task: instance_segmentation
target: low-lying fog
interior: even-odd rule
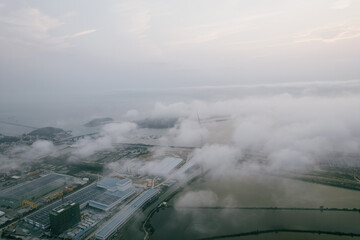
[[[138,92],[124,96],[118,93],[102,98],[88,100],[88,105],[84,99],[71,105],[69,99],[62,105],[55,105],[53,101],[36,108],[31,108],[23,112],[15,107],[13,111],[4,111],[3,120],[17,122],[28,125],[46,126],[50,125],[73,130],[75,136],[86,122],[97,117],[112,117],[114,122],[95,128],[88,128],[87,132],[98,132],[100,136],[96,139],[88,137],[80,140],[74,144],[74,155],[79,158],[86,157],[99,151],[114,149],[113,144],[136,141],[147,137],[151,143],[166,146],[181,146],[197,148],[191,157],[213,176],[238,176],[244,169],[255,170],[260,167],[253,160],[260,160],[267,165],[266,171],[289,170],[305,170],[315,168],[317,163],[330,155],[336,154],[357,156],[360,151],[360,112],[356,110],[360,103],[360,81],[355,81],[337,82],[304,83],[265,85],[250,85],[227,87],[207,87],[151,92]],[[35,144],[44,147],[41,151],[46,152],[53,147],[52,144]],[[0,124],[2,133],[6,134],[7,124]],[[72,116],[79,106],[86,106]],[[55,107],[47,111],[42,106]],[[250,158],[245,162],[238,161],[245,158]],[[99,105],[104,107],[98,113]],[[4,156],[1,161],[7,161]]]

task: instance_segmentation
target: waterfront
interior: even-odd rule
[[[360,216],[359,212],[326,211],[314,210],[236,209],[195,208],[203,206],[224,206],[283,207],[309,207],[318,208],[322,206],[326,207],[353,208],[358,206],[360,192],[316,184],[269,176],[262,176],[260,181],[253,177],[248,177],[238,184],[234,183],[230,186],[238,186],[225,194],[230,180],[197,182],[174,198],[169,204],[171,207],[165,209],[154,215],[150,222],[155,230],[150,239],[168,239],[168,235],[175,239],[195,239],[251,232],[256,231],[284,229],[291,230],[351,233],[359,234]],[[314,233],[288,232],[279,232],[228,238],[236,239],[314,239]],[[348,239],[350,236],[339,236],[324,234],[316,234],[316,239]],[[358,236],[351,239],[358,239]],[[218,196],[228,196],[223,198]]]

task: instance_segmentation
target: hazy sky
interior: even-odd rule
[[[53,1],[42,0],[36,1],[23,1],[1,0],[0,6],[0,93],[4,96],[13,96],[17,94],[42,93],[111,91],[116,89],[158,87],[179,87],[233,84],[265,83],[295,81],[338,81],[360,79],[360,0],[294,0],[214,1],[210,0],[176,1]]]
[[[357,110],[360,102],[360,0],[240,0],[144,1],[40,0],[26,1],[0,0],[0,120],[35,126],[54,126],[73,130],[93,118],[108,116],[120,121],[130,116],[129,121],[146,119],[150,116],[156,119],[178,119],[177,125],[158,141],[179,146],[201,146],[208,143],[214,146],[204,148],[193,157],[206,166],[226,172],[234,167],[240,155],[249,150],[267,154],[275,170],[287,163],[292,166],[312,164],[329,152],[358,154],[360,147],[360,114]],[[125,123],[104,128],[99,139],[86,139],[78,144],[80,156],[93,151],[108,149],[113,144],[123,141],[122,135],[132,134],[137,125]],[[223,123],[228,126],[199,124],[200,120],[226,116],[230,120]],[[5,123],[0,124],[0,134],[20,134],[30,129],[16,132]],[[224,158],[224,165],[227,169],[217,168],[219,160]],[[37,147],[53,147],[41,144]]]

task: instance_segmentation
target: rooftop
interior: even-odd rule
[[[70,201],[78,203],[80,206],[85,204],[94,197],[102,194],[107,190],[96,187],[96,184],[92,184],[72,194],[67,196],[64,198],[66,201]],[[50,222],[49,215],[50,211],[62,205],[61,199],[43,208],[34,212],[26,217],[25,219],[27,219],[45,226],[46,227],[50,226]]]
[[[76,204],[76,203],[69,201],[65,203],[60,205],[61,206],[58,206],[51,211],[50,214],[55,214],[56,216],[59,212],[60,213],[65,210],[70,208]]]
[[[92,207],[97,207],[101,209],[106,210],[110,208],[121,201],[136,192],[132,186],[125,191],[115,191],[111,192],[104,188],[98,187],[98,184],[94,183],[73,193],[63,198],[67,201],[78,203],[80,207],[84,207],[87,203],[92,202]],[[26,219],[39,223],[45,226],[49,226],[50,223],[49,216],[50,211],[62,205],[61,199],[33,213],[26,217]],[[121,180],[114,179],[115,181],[125,183],[129,181],[125,179]],[[111,180],[107,180],[105,181],[113,182],[112,178],[106,178]],[[99,181],[98,183],[104,180]]]
[[[123,185],[130,183],[131,183],[131,180],[127,178],[120,180],[113,178],[105,178],[101,180],[100,180],[97,185],[100,187],[107,187],[111,188]]]
[[[131,204],[126,207],[111,219],[101,230],[96,233],[96,238],[101,239],[105,239],[109,237],[115,230],[127,222],[139,208],[158,193],[158,189],[150,189],[138,196]]]
[[[0,192],[0,197],[14,199],[19,199],[21,200],[24,196],[28,196],[34,193],[43,191],[48,188],[50,188],[55,185],[55,186],[62,185],[63,183],[71,178],[71,176],[55,173],[51,173],[47,175],[36,179],[10,188],[5,190],[5,191]]]
[[[151,171],[152,174],[157,175],[166,176],[169,174],[178,166],[183,162],[183,159],[179,158],[178,158],[169,157],[165,158],[154,167]]]

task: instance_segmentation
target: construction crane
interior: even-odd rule
[[[29,177],[33,176],[41,172],[40,171],[38,168],[37,170],[27,173],[26,176]]]
[[[62,191],[65,192],[69,192],[73,190],[78,186],[75,185],[69,185]]]
[[[52,201],[52,200],[62,196],[65,195],[63,194],[69,192],[73,190],[78,186],[74,185],[68,185],[64,190],[57,192],[56,193],[49,196],[47,198],[48,201]]]
[[[60,191],[47,197],[48,202],[49,201],[53,201],[52,200],[57,198],[61,196],[62,196],[63,192],[64,191]]]
[[[22,207],[26,207],[28,205],[32,208],[30,209],[35,209],[37,207],[35,203],[30,201],[24,200],[22,202]]]

